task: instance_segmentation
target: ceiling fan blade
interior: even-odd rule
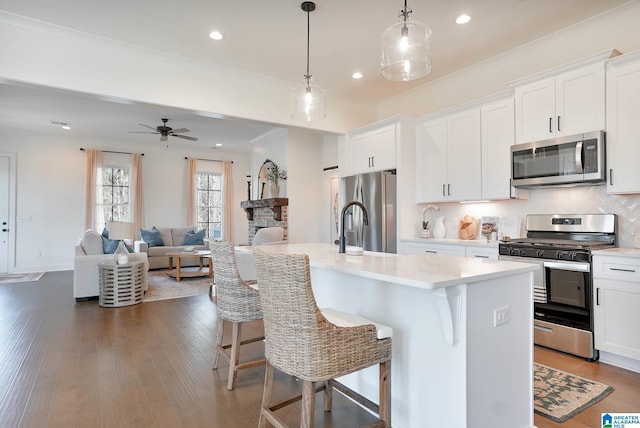
[[[158,132],[141,131],[130,131],[127,133],[139,133],[154,134],[158,134]]]
[[[160,141],[163,142],[168,141],[168,139],[167,135],[161,135]]]
[[[198,138],[184,135],[174,135],[172,132],[171,136],[179,138],[186,139],[192,141],[198,141]]]
[[[178,129],[174,129],[170,132],[173,133],[181,133],[190,132],[190,130],[186,128],[180,128]]]
[[[156,127],[154,127],[147,125],[139,123],[139,125],[153,130],[157,132],[157,131]]]

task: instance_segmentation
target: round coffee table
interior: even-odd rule
[[[174,252],[166,254],[169,258],[167,275],[176,279],[177,282],[186,277],[200,277],[207,276],[211,278],[213,277],[213,265],[211,259],[211,251],[197,251],[195,252]],[[199,258],[199,267],[195,269],[185,268],[182,264],[182,260],[189,258]],[[208,258],[208,268],[204,266],[204,260]],[[174,266],[174,259],[175,261],[175,269]]]

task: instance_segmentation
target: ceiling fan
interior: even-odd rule
[[[166,125],[169,119],[165,118],[160,119],[164,124],[154,127],[140,123],[139,125],[150,129],[155,132],[145,131],[131,131],[128,133],[146,133],[157,134],[161,135],[160,141],[167,141],[169,136],[174,137],[180,138],[192,141],[197,141],[198,138],[185,135],[178,135],[182,133],[190,132],[190,129],[185,128],[174,129]]]

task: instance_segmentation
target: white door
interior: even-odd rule
[[[9,243],[9,221],[10,179],[10,159],[4,156],[0,156],[0,273],[8,273]]]

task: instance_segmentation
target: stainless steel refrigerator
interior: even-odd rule
[[[367,209],[369,224],[364,226],[362,210],[357,206],[350,206],[345,214],[345,221],[344,228],[346,240],[346,245],[363,246],[364,250],[391,253],[397,253],[396,224],[396,170],[391,170],[350,176],[342,178],[340,185],[340,193],[341,197],[340,212],[347,202],[356,200],[362,203]]]

